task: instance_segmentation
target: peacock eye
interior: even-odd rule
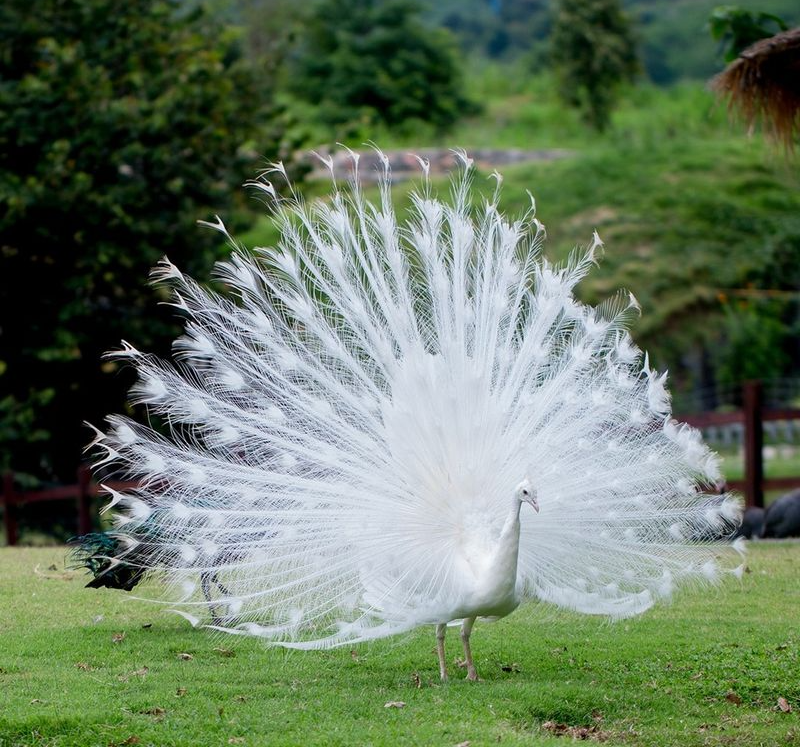
[[[529,491],[527,489],[523,489],[522,491],[523,495],[527,496],[529,495]]]

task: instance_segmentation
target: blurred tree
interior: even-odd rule
[[[221,244],[210,232],[196,229],[195,220],[225,208],[255,159],[254,148],[272,157],[281,133],[269,101],[260,104],[254,73],[241,60],[238,39],[225,29],[207,24],[200,12],[184,12],[176,0],[5,0],[0,11],[0,223],[0,467],[11,465],[17,470],[49,479],[71,478],[88,435],[81,421],[99,422],[106,413],[123,408],[125,377],[115,376],[116,364],[102,364],[100,355],[126,337],[141,347],[165,352],[176,328],[170,314],[156,314],[153,295],[144,282],[150,267],[165,253],[187,270],[207,274]]]
[[[318,104],[321,120],[336,128],[351,123],[369,126],[377,121],[394,126],[413,120],[428,122],[444,131],[463,114],[474,109],[465,96],[453,42],[447,31],[427,27],[419,20],[417,4],[405,0],[320,0],[309,13],[298,45],[290,61],[288,80],[291,91],[301,99]]]
[[[712,12],[709,21],[709,29],[713,39],[720,42],[725,51],[724,58],[726,62],[730,62],[737,58],[742,51],[760,39],[770,37],[777,33],[788,29],[788,25],[778,16],[770,13],[762,12],[754,12],[732,5],[717,6]]]
[[[567,104],[580,110],[588,124],[601,132],[607,127],[621,84],[632,81],[639,70],[635,41],[630,22],[622,10],[619,0],[560,0],[556,5],[551,38],[552,60],[559,82],[560,95]]]
[[[493,58],[510,58],[530,50],[532,44],[543,43],[548,34],[550,21],[548,9],[548,0],[482,0],[478,2],[439,2],[424,0],[428,7],[426,15],[452,31],[458,39],[463,50],[469,54],[477,53]]]
[[[239,22],[246,31],[247,50],[254,61],[261,65],[267,64],[276,70],[281,67],[301,31],[309,9],[307,5],[291,0],[239,0],[241,7],[241,18]]]
[[[727,306],[723,334],[723,343],[717,350],[717,364],[716,379],[719,386],[740,386],[745,381],[774,379],[785,375],[790,360],[786,347],[789,331],[771,303],[743,302],[735,306]]]

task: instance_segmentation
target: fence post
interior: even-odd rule
[[[14,473],[8,470],[4,475],[3,486],[3,493],[7,542],[8,546],[13,546],[17,544],[18,538],[17,511],[17,505],[16,494],[14,488]]]
[[[91,530],[90,499],[91,475],[90,469],[87,465],[83,464],[78,469],[77,475],[78,491],[77,495],[78,521],[78,533],[81,535],[88,534]]]
[[[749,381],[744,383],[743,394],[745,436],[744,440],[745,452],[745,492],[747,506],[754,506],[763,507],[764,503],[763,488],[763,437],[762,406],[762,387],[760,381]]]

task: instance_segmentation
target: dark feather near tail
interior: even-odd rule
[[[67,543],[72,546],[69,555],[68,566],[75,569],[86,568],[94,577],[86,584],[86,588],[97,588],[106,587],[131,591],[144,577],[149,569],[145,567],[143,553],[128,549],[125,555],[125,560],[119,559],[124,545],[115,535],[105,532],[87,534],[71,538]],[[227,608],[226,604],[214,600],[215,589],[226,598],[232,594],[220,580],[217,572],[200,572],[201,588],[204,596],[209,605],[212,623],[218,625],[223,623]]]
[[[145,574],[144,569],[133,564],[136,560],[135,553],[126,553],[126,561],[117,558],[122,549],[122,544],[116,536],[105,532],[88,534],[71,538],[68,542],[71,546],[69,562],[71,568],[85,568],[94,576],[85,586],[91,588],[109,587],[130,591],[141,581]]]

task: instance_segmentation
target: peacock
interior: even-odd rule
[[[281,237],[276,247],[247,250],[232,239],[220,218],[206,224],[222,233],[231,246],[230,258],[215,267],[216,290],[200,285],[165,258],[153,270],[152,281],[167,285],[186,331],[174,344],[174,362],[165,362],[125,342],[111,355],[134,366],[138,375],[130,399],[164,427],[156,428],[113,415],[94,440],[98,466],[139,484],[135,490],[109,490],[115,515],[113,564],[127,563],[143,573],[158,569],[164,594],[155,599],[192,623],[294,649],[317,649],[356,644],[430,625],[435,629],[440,677],[446,680],[445,631],[459,623],[468,679],[478,679],[469,639],[476,619],[502,619],[527,598],[614,620],[639,615],[690,581],[711,582],[742,571],[741,545],[723,540],[734,531],[741,510],[735,497],[709,494],[720,479],[718,459],[703,443],[697,431],[672,419],[665,374],[654,370],[627,330],[640,309],[633,295],[622,292],[594,307],[578,301],[573,291],[595,262],[603,245],[598,236],[559,265],[543,256],[545,233],[532,197],[524,214],[508,219],[500,209],[501,175],[478,198],[472,161],[459,150],[460,167],[451,179],[449,199],[437,197],[426,160],[419,158],[421,175],[402,220],[393,206],[389,160],[380,151],[382,176],[373,202],[362,191],[356,152],[346,185],[333,178],[330,195],[307,204],[294,190],[280,162],[250,183],[272,206]],[[219,586],[211,599],[209,578]]]
[[[125,549],[119,537],[113,532],[93,532],[70,538],[67,543],[70,547],[68,567],[74,569],[87,569],[93,577],[86,584],[86,588],[101,588],[105,587],[130,591],[142,581],[147,571],[147,564],[142,562],[135,554],[129,554],[124,562],[118,560],[118,556]]]
[[[158,567],[150,563],[146,554],[157,542],[158,525],[139,527],[139,532],[148,534],[148,543],[138,543],[134,546],[129,545],[123,535],[112,531],[92,532],[70,538],[67,543],[70,547],[67,564],[70,569],[87,569],[92,577],[86,584],[86,588],[110,588],[130,592]],[[216,595],[228,596],[230,592],[220,580],[218,572],[212,568],[200,571],[200,585],[212,622],[217,625],[221,620],[219,610],[225,608],[214,601]]]

